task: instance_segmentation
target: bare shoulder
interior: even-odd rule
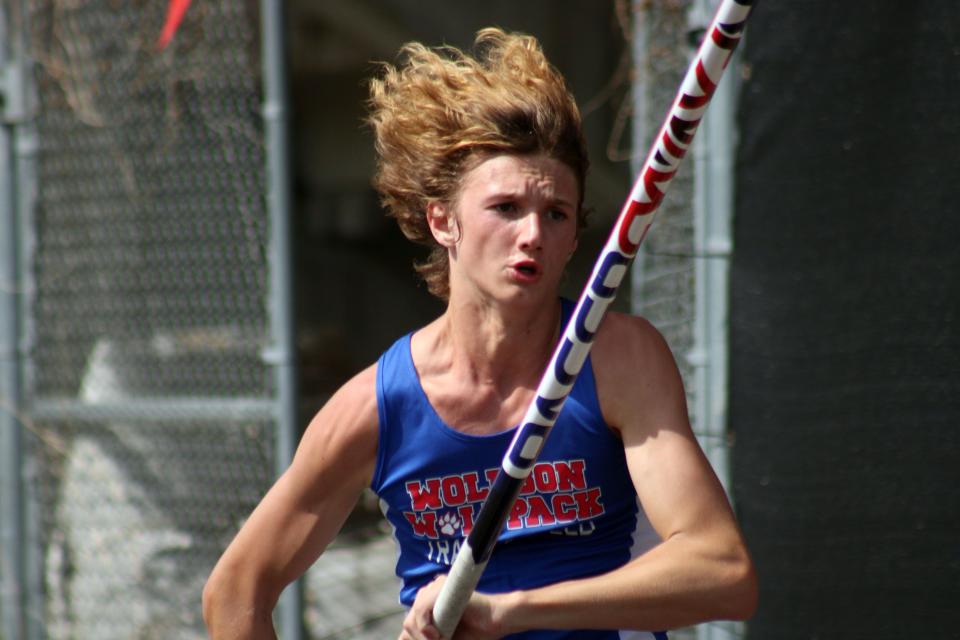
[[[309,423],[297,451],[292,468],[301,469],[315,476],[326,476],[339,479],[341,483],[355,485],[358,490],[368,485],[374,468],[378,439],[379,422],[377,405],[376,386],[377,366],[373,364],[357,374],[340,388],[318,412]]]
[[[682,426],[686,421],[685,398],[682,382],[671,350],[660,332],[645,318],[617,312],[611,312],[606,315],[597,335],[592,357],[599,398],[605,419],[614,429],[621,430],[629,425],[641,426],[649,420],[662,421],[664,415],[669,414]]]
[[[672,352],[660,332],[645,318],[618,312],[609,312],[605,317],[598,333],[593,350],[594,367],[605,373],[630,375],[630,379],[623,381],[633,386],[639,381],[654,377],[659,374],[676,370]]]

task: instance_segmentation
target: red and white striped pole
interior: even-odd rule
[[[502,462],[502,466],[468,536],[457,555],[433,610],[434,621],[445,639],[451,637],[488,561],[500,532],[524,481],[529,474],[589,352],[600,323],[650,226],[667,189],[689,148],[695,133],[719,81],[742,35],[754,0],[723,0],[690,67],[640,172],[637,180],[597,261],[589,281],[542,378],[536,394]]]

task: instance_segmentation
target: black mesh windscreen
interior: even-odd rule
[[[740,131],[730,323],[730,424],[736,436],[732,476],[739,515],[758,567],[761,583],[761,605],[749,628],[751,638],[956,638],[960,632],[960,608],[955,601],[960,583],[960,284],[958,153],[960,141],[960,6],[953,2],[896,3],[811,1],[761,4],[751,19],[744,50],[749,73],[739,105]]]

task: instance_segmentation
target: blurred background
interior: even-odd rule
[[[586,199],[594,214],[564,288],[577,297],[717,4],[712,0],[490,0],[482,3],[429,0],[192,0],[169,44],[158,46],[169,3],[140,0],[2,0],[0,24],[0,640],[201,638],[200,593],[207,574],[237,529],[288,461],[305,424],[338,386],[375,359],[396,337],[429,321],[443,309],[416,279],[410,264],[425,254],[384,217],[372,190],[373,140],[364,123],[367,79],[409,40],[468,48],[477,29],[492,25],[534,34],[566,77],[583,111],[592,162]],[[714,623],[671,633],[677,639],[960,638],[960,326],[960,211],[960,6],[952,0],[905,3],[805,1],[761,3],[615,305],[649,318],[668,338],[684,377],[693,427],[733,501],[761,576],[760,608],[748,624]],[[359,504],[339,539],[282,601],[275,618],[283,638],[392,638],[399,628],[394,544],[371,495]]]

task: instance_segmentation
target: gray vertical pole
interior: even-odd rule
[[[689,359],[695,368],[697,435],[716,473],[731,499],[727,423],[727,319],[728,275],[732,250],[733,170],[735,139],[735,115],[736,73],[727,73],[714,94],[711,105],[700,126],[701,135],[694,140],[694,203],[695,303],[694,344]],[[744,625],[738,622],[716,622],[697,625],[697,640],[734,640],[744,636]],[[691,7],[689,20],[692,26],[702,28],[708,25],[717,7],[716,0],[696,0]],[[742,48],[737,48],[733,60],[738,60]]]
[[[632,3],[633,26],[632,31],[632,59],[634,72],[631,83],[631,95],[633,110],[631,138],[631,175],[638,175],[644,161],[643,151],[648,148],[656,132],[649,123],[650,101],[650,89],[648,80],[650,27],[647,4],[636,1]],[[630,305],[632,313],[639,313],[643,304],[643,292],[646,245],[642,242],[631,266],[631,290]]]
[[[24,46],[19,55],[22,71],[25,118],[16,128],[14,151],[17,184],[16,197],[16,212],[19,229],[18,274],[19,278],[18,303],[19,332],[18,361],[22,408],[24,415],[31,415],[33,398],[33,346],[35,342],[35,325],[31,309],[36,290],[35,271],[33,265],[36,242],[36,232],[34,218],[38,189],[37,158],[39,150],[39,138],[35,121],[36,86],[33,81],[32,68]],[[44,616],[43,554],[39,532],[39,501],[36,495],[37,478],[41,471],[37,459],[24,452],[22,458],[24,532],[25,536],[24,559],[27,638],[31,640],[41,640],[46,637]]]
[[[264,114],[267,151],[268,189],[268,209],[270,221],[269,261],[271,345],[268,358],[275,371],[277,406],[275,463],[278,475],[290,464],[296,445],[298,428],[296,364],[294,333],[292,249],[290,226],[291,222],[287,86],[283,3],[273,0],[261,0],[262,42],[262,61],[264,81]],[[278,606],[279,621],[284,639],[297,640],[303,637],[303,597],[302,582],[298,580],[284,591]]]
[[[17,67],[19,105],[14,132],[14,171],[17,183],[15,212],[18,228],[18,262],[17,271],[19,287],[16,298],[19,336],[18,353],[19,388],[22,416],[30,416],[33,396],[32,357],[35,336],[34,321],[31,311],[36,290],[35,271],[33,264],[36,242],[36,229],[34,218],[39,186],[37,168],[39,140],[36,122],[38,104],[32,61],[29,57],[29,33],[27,0],[20,0],[20,22],[16,38],[12,39]],[[44,598],[42,550],[39,532],[39,501],[36,495],[37,477],[40,472],[38,460],[27,451],[21,451],[21,463],[24,547],[23,552],[24,590],[26,637],[30,640],[41,640],[45,639]],[[21,437],[30,433],[21,427]]]
[[[23,486],[21,471],[22,437],[20,420],[21,396],[17,346],[19,337],[18,316],[18,259],[14,159],[14,127],[19,101],[13,93],[20,88],[16,82],[15,63],[8,55],[5,43],[10,42],[11,18],[8,7],[0,10],[0,136],[0,618],[2,622],[2,633],[7,640],[19,640],[25,637],[25,606],[23,549],[25,541],[24,529]]]
[[[18,258],[14,191],[12,129],[5,120],[0,127],[0,555],[0,618],[3,624],[2,631],[5,640],[18,640],[24,637],[23,566],[22,560],[23,536],[22,480],[20,464],[22,445],[19,419],[20,409],[20,394],[17,349],[18,334],[17,269]],[[0,50],[0,73],[8,68],[5,54]],[[0,89],[0,97],[5,105],[7,98],[6,91]],[[4,41],[4,25],[0,23],[0,42]]]

